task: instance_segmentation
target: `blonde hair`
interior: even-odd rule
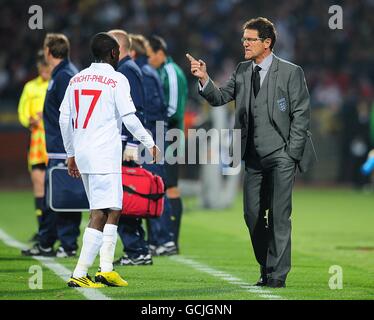
[[[131,44],[132,42],[131,49],[132,50],[134,50],[137,56],[142,55],[146,55],[147,51],[147,47],[148,43],[147,39],[142,35],[140,34],[130,34]]]

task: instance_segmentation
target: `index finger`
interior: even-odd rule
[[[186,57],[191,61],[189,62],[198,61],[188,53],[186,53]]]

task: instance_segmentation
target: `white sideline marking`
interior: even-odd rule
[[[70,277],[72,273],[71,271],[62,265],[56,262],[55,259],[48,257],[35,256],[31,257],[38,261],[53,272],[62,279],[66,282]],[[112,299],[100,292],[96,289],[82,288],[74,288],[89,300],[110,300]],[[7,245],[11,247],[17,248],[22,250],[28,248],[28,246],[16,240],[10,236],[1,229],[0,230],[0,239]]]
[[[201,272],[203,272],[215,277],[226,281],[231,284],[236,285],[248,292],[255,294],[262,298],[272,300],[286,300],[279,295],[275,295],[271,290],[268,290],[263,287],[257,287],[250,284],[234,276],[222,271],[218,270],[186,257],[180,256],[171,256],[170,259],[175,261],[189,266]]]

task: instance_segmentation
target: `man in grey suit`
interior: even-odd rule
[[[218,88],[208,76],[206,65],[203,60],[197,60],[186,54],[191,63],[191,71],[199,80],[199,93],[213,106],[220,106],[234,100],[236,105],[235,118],[235,128],[241,130],[241,157],[245,164],[244,197],[244,217],[249,230],[255,255],[260,267],[261,276],[256,285],[276,288],[285,287],[287,275],[291,268],[291,224],[292,192],[297,166],[302,173],[310,167],[315,158],[309,131],[310,119],[310,99],[303,72],[299,66],[283,60],[274,55],[272,51],[276,40],[276,32],[273,24],[267,18],[255,18],[244,23],[242,41],[244,48],[246,61],[239,64],[229,80],[223,87]]]

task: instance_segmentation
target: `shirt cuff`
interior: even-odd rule
[[[141,142],[137,143],[139,144],[133,143],[128,142],[126,145],[126,149],[128,147],[137,148],[138,148],[138,147],[140,143]]]
[[[210,80],[210,78],[208,78],[208,79],[204,85],[204,86],[201,84],[200,80],[198,81],[199,91],[204,91],[208,84]]]

